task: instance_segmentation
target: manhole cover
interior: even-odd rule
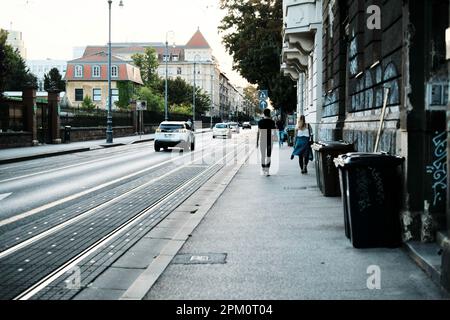
[[[226,253],[211,253],[191,254],[187,253],[189,254],[182,254],[176,255],[172,262],[172,263],[177,264],[225,264],[227,255]]]

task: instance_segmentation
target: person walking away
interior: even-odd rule
[[[306,174],[308,162],[313,160],[313,156],[311,146],[313,140],[313,136],[312,131],[310,124],[306,123],[304,115],[301,115],[297,123],[295,131],[295,138],[294,149],[291,156],[291,161],[295,156],[299,156],[299,164],[302,174]]]
[[[280,149],[283,145],[284,141],[284,131],[285,127],[284,126],[284,122],[282,120],[281,115],[278,119],[277,123],[276,121],[276,126],[278,130],[278,138]]]
[[[270,164],[272,151],[273,137],[274,132],[271,130],[276,130],[276,126],[274,121],[270,117],[270,109],[264,109],[264,118],[258,122],[257,143],[257,148],[259,148],[261,158],[262,174],[269,176]]]

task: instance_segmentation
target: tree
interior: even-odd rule
[[[147,87],[141,87],[138,92],[138,98],[139,100],[143,100],[147,102],[147,110],[152,111],[159,112],[163,112],[164,110],[164,98],[157,92]]]
[[[223,42],[227,50],[233,57],[233,69],[237,71],[252,84],[257,84],[260,89],[267,89],[271,100],[275,108],[282,107],[284,112],[295,110],[296,106],[296,91],[292,80],[282,75],[280,71],[282,42],[282,23],[283,19],[282,0],[221,0],[221,9],[227,10],[227,14],[222,20],[219,29],[223,36]]]
[[[24,59],[19,54],[18,50],[14,50],[11,46],[6,44],[7,36],[7,32],[0,28],[0,94],[5,91],[18,91],[28,87],[37,87],[37,80],[35,76],[31,74],[26,66]]]
[[[148,47],[145,50],[144,54],[140,54],[140,53],[132,55],[131,59],[132,58],[135,66],[139,68],[141,73],[141,77],[143,81],[145,86],[152,88],[158,85],[159,77],[157,73],[157,69],[159,64],[158,61],[157,54],[154,48]]]
[[[85,109],[90,112],[91,111],[93,111],[96,107],[96,106],[92,101],[92,100],[89,96],[85,96],[81,105],[81,107]]]
[[[259,101],[257,93],[257,89],[252,85],[250,85],[244,88],[244,104],[246,107],[250,116],[252,116],[260,112],[259,107]]]
[[[115,101],[115,105],[121,109],[125,110],[129,109],[131,100],[132,100],[135,94],[135,86],[129,81],[119,81],[117,82],[117,86],[119,93],[119,100]]]
[[[62,80],[62,77],[57,68],[52,68],[49,72],[49,73],[44,75],[44,90],[48,92],[54,91],[58,91],[61,92],[65,91],[65,82],[66,81]]]

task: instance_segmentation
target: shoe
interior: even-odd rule
[[[294,155],[291,155],[290,159],[293,160],[294,159]]]
[[[306,174],[308,173],[307,168],[304,169],[304,170],[305,175]]]

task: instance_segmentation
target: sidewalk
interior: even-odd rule
[[[341,198],[324,198],[317,188],[314,167],[309,165],[309,175],[300,175],[297,159],[289,161],[290,149],[285,146],[280,153],[280,171],[269,177],[259,176],[259,165],[245,163],[223,193],[146,296],[147,299],[243,299],[440,299],[446,297],[424,272],[410,259],[404,249],[354,249],[344,234]],[[381,289],[369,290],[367,286],[367,268],[372,265],[379,266],[381,271]]]
[[[154,134],[147,134],[143,135],[134,135],[130,136],[113,138],[113,144],[107,144],[105,139],[75,142],[69,143],[41,145],[37,146],[16,148],[0,149],[0,164],[4,164],[42,158],[62,155],[70,153],[89,151],[95,149],[119,146],[140,143],[154,140]],[[199,129],[195,133],[206,132],[211,129]]]

